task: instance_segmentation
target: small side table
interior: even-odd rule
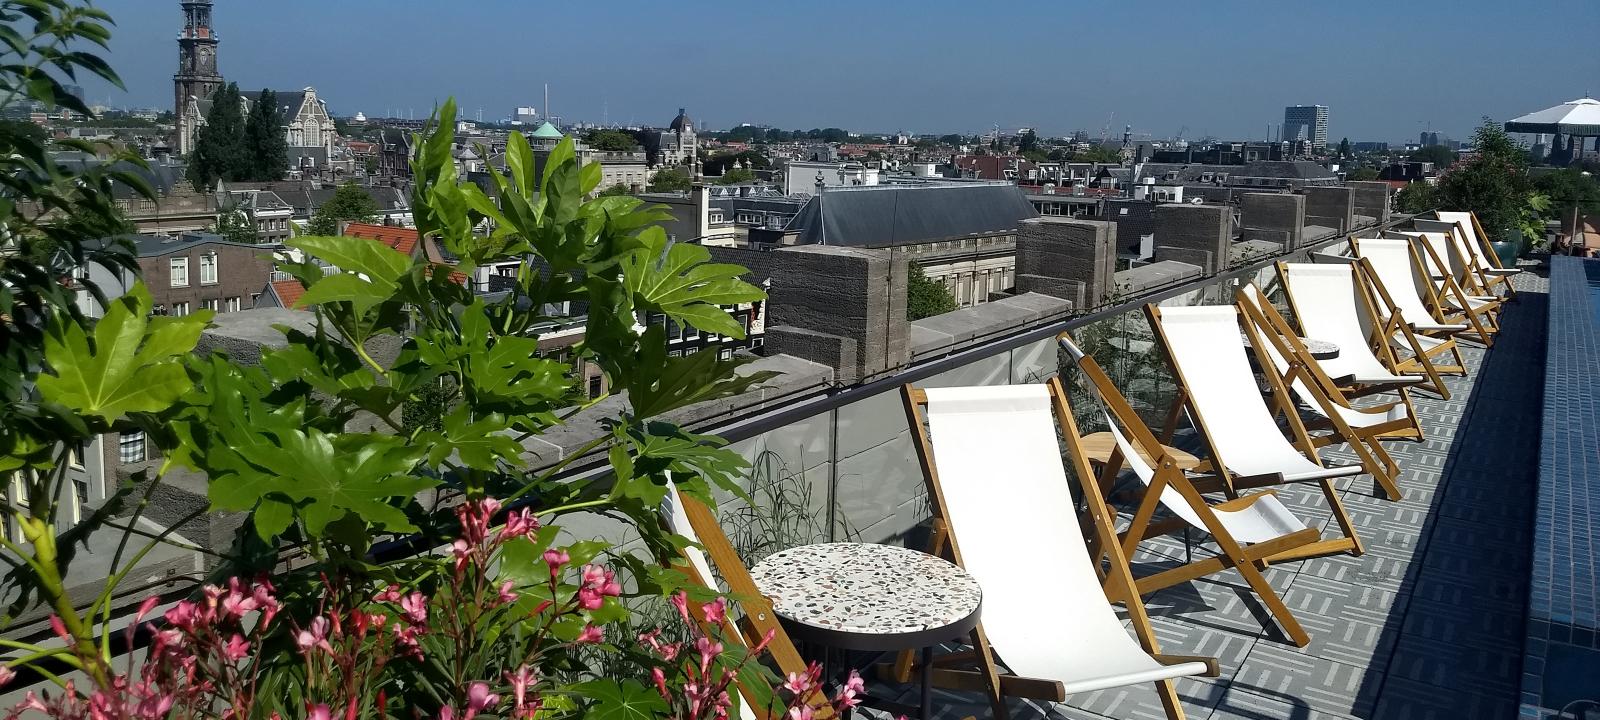
[[[959,567],[940,558],[911,549],[868,543],[824,543],[793,548],[770,555],[751,569],[751,576],[793,638],[839,649],[884,652],[921,650],[920,712],[923,720],[931,720],[932,660],[934,645],[963,637],[978,625],[983,592],[974,578]]]
[[[1333,359],[1339,357],[1340,349],[1336,343],[1312,338],[1299,338],[1300,342],[1305,346],[1312,358],[1320,360]],[[1250,336],[1241,334],[1246,348],[1251,346]]]

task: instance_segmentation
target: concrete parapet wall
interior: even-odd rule
[[[1017,241],[1016,289],[1019,293],[1038,292],[1067,300],[1080,309],[1096,307],[1109,298],[1116,259],[1116,226],[1110,223],[1046,216],[1022,221]]]
[[[1276,243],[1285,248],[1294,249],[1302,244],[1306,219],[1306,196],[1286,193],[1248,193],[1241,196],[1241,217],[1242,239],[1246,241],[1261,240]]]
[[[801,246],[773,251],[768,319],[772,327],[785,326],[810,333],[781,332],[774,336],[769,328],[766,342],[770,352],[788,354],[823,363],[847,363],[835,367],[840,381],[852,383],[903,367],[909,358],[905,315],[907,262],[903,253],[881,250],[827,246]],[[854,355],[831,341],[823,343],[817,335],[832,335],[854,342]]]
[[[1158,206],[1155,211],[1156,226],[1154,259],[1158,261],[1174,260],[1200,266],[1205,274],[1213,274],[1224,269],[1228,260],[1231,241],[1231,208],[1223,205],[1166,204]]]
[[[1353,226],[1355,213],[1354,192],[1350,187],[1308,187],[1304,189],[1306,221],[1311,224],[1334,228],[1339,233],[1349,232]]]

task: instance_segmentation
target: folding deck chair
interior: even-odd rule
[[[736,624],[730,612],[720,628],[723,639],[750,647],[759,642],[771,630],[775,635],[766,650],[781,675],[805,672],[807,665],[777,619],[769,601],[759,590],[723,531],[714,513],[698,500],[681,495],[671,482],[661,505],[662,520],[668,530],[695,543],[682,549],[682,557],[674,565],[694,582],[716,592],[718,588],[712,565],[718,569],[731,594],[736,597],[742,616]],[[743,701],[739,705],[740,720],[785,720],[782,714],[761,706],[752,690],[741,679],[737,684]],[[818,720],[831,720],[833,711],[819,689],[808,702],[814,707]],[[710,629],[699,607],[693,607],[692,611],[705,628]]]
[[[1510,278],[1522,272],[1520,268],[1503,266],[1498,255],[1488,241],[1488,236],[1477,219],[1475,213],[1468,211],[1436,211],[1437,220],[1456,223],[1461,229],[1465,247],[1474,255],[1478,265],[1484,270],[1490,290],[1503,286],[1506,299],[1516,299],[1517,292]]]
[[[1172,680],[1179,677],[1217,674],[1215,659],[1162,655],[1114,529],[1115,516],[1107,507],[1077,443],[1079,435],[1058,380],[1046,384],[926,389],[904,386],[903,398],[917,456],[922,466],[933,517],[933,551],[964,567],[983,586],[983,622],[973,633],[973,653],[955,656],[963,663],[976,659],[977,670],[934,669],[935,685],[988,692],[997,717],[1004,717],[1004,695],[1060,701],[1073,694],[1152,681],[1169,718],[1184,717]],[[1092,527],[1081,527],[1057,434],[1058,421],[1071,449],[1071,457]],[[1102,568],[1085,545],[1086,529],[1111,560]],[[1135,637],[1130,637],[1111,605],[1123,602]],[[1009,672],[997,670],[997,657]]]
[[[1495,293],[1489,276],[1478,259],[1480,254],[1473,252],[1462,228],[1458,223],[1424,218],[1414,218],[1412,222],[1414,232],[1440,233],[1449,238],[1453,261],[1459,265],[1456,269],[1458,282],[1470,295],[1497,300],[1505,300],[1501,296]]]
[[[1499,331],[1497,316],[1500,302],[1496,297],[1473,294],[1468,288],[1472,277],[1448,234],[1436,232],[1410,231],[1390,231],[1412,243],[1418,259],[1429,277],[1434,305],[1447,320],[1465,320],[1471,329],[1486,346],[1492,346],[1493,338]]]
[[[1387,403],[1359,408],[1351,404],[1346,396],[1329,377],[1287,322],[1258,287],[1252,283],[1236,291],[1236,298],[1246,318],[1257,330],[1256,336],[1267,340],[1262,348],[1287,386],[1316,417],[1307,422],[1307,430],[1326,430],[1327,434],[1311,436],[1316,448],[1340,442],[1347,442],[1390,500],[1399,500],[1398,478],[1401,471],[1398,464],[1382,445],[1381,440],[1421,441],[1422,432],[1409,394],[1404,386],[1394,388],[1400,399]],[[1286,413],[1294,412],[1296,408],[1292,405],[1279,408]]]
[[[1275,264],[1279,281],[1298,326],[1298,336],[1328,341],[1339,346],[1339,356],[1320,361],[1320,367],[1340,387],[1349,389],[1348,395],[1357,397],[1423,383],[1427,378],[1400,372],[1401,363],[1387,339],[1398,334],[1410,345],[1413,353],[1421,355],[1420,344],[1415,342],[1411,328],[1399,320],[1399,313],[1392,313],[1388,328],[1381,318],[1357,263],[1321,264],[1280,262]],[[1436,376],[1429,376],[1439,387],[1430,389],[1440,393],[1443,385]]]
[[[1146,593],[1235,567],[1269,610],[1289,639],[1300,647],[1309,643],[1309,637],[1259,571],[1269,562],[1275,563],[1347,551],[1361,552],[1360,542],[1343,539],[1323,540],[1319,531],[1306,525],[1282,504],[1272,489],[1213,505],[1208,502],[1178,466],[1096,362],[1081,351],[1065,332],[1057,338],[1087,381],[1087,389],[1098,405],[1117,447],[1109,463],[1118,467],[1125,461],[1147,488],[1128,527],[1121,535],[1125,557],[1146,539],[1190,527],[1211,534],[1222,554],[1186,564],[1138,579],[1139,592]],[[1152,521],[1158,504],[1173,516],[1164,520]]]
[[[1436,375],[1448,374],[1464,376],[1468,373],[1454,337],[1468,329],[1465,323],[1445,323],[1427,306],[1428,284],[1410,241],[1395,239],[1352,239],[1350,243],[1360,265],[1362,278],[1366,281],[1387,328],[1398,330],[1395,318],[1401,318],[1412,333],[1390,334],[1390,345],[1413,353],[1395,369],[1399,372],[1421,372],[1433,379],[1436,392],[1444,389]],[[1436,359],[1448,353],[1454,357],[1454,365],[1441,365]],[[1448,400],[1448,393],[1440,392],[1441,396]]]

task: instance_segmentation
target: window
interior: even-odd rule
[[[72,449],[69,455],[69,462],[72,467],[80,469],[84,467],[84,460],[88,451],[88,446],[87,442],[81,442]]]
[[[227,298],[225,305],[225,312],[237,312],[241,310],[241,299],[238,295],[233,297]]]
[[[218,258],[216,252],[212,252],[200,256],[199,270],[200,274],[200,284],[205,285],[216,284],[218,281]]]
[[[143,462],[146,458],[145,437],[141,430],[129,433],[125,433],[120,436],[119,443],[120,459],[122,463],[132,463]]]
[[[171,258],[169,264],[170,287],[187,287],[189,284],[188,273],[188,258]]]
[[[591,376],[588,380],[588,396],[592,399],[600,396],[603,391],[603,376]]]
[[[200,302],[202,308],[212,310],[214,313],[220,309],[220,301],[217,299],[202,299]]]
[[[719,352],[719,358],[722,360],[728,360],[732,358],[733,354],[733,350],[730,348],[722,348]]]
[[[177,317],[183,317],[190,314],[190,304],[187,302],[177,302],[173,304],[171,315]]]
[[[250,293],[250,300],[253,307],[258,303],[261,293]]]

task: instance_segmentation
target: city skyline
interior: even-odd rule
[[[1578,47],[1547,43],[1536,53],[1487,52],[1522,27],[1535,33],[1547,17],[1600,23],[1600,6],[1571,0],[1550,3],[1535,15],[1485,2],[1408,2],[1403,9],[1365,1],[1308,9],[1285,19],[1270,4],[1242,3],[1200,10],[1174,5],[1154,24],[1131,8],[1029,8],[976,23],[966,7],[941,3],[879,5],[874,19],[826,1],[799,8],[759,6],[715,11],[613,3],[605,15],[580,7],[527,8],[500,2],[478,3],[441,21],[425,2],[353,0],[326,6],[295,0],[267,5],[220,0],[215,10],[221,73],[243,90],[316,88],[337,114],[424,116],[438,100],[454,95],[466,118],[500,119],[518,105],[542,106],[543,84],[551,84],[551,109],[566,120],[664,126],[678,107],[688,107],[704,128],[720,130],[745,122],[786,128],[837,127],[866,132],[971,133],[1028,126],[1053,136],[1079,129],[1120,137],[1125,124],[1141,135],[1260,139],[1277,130],[1285,105],[1329,105],[1329,141],[1409,141],[1426,129],[1460,139],[1485,115],[1501,120],[1585,94],[1572,80],[1600,73],[1600,58]],[[183,17],[176,1],[105,0],[99,4],[119,21],[109,58],[128,86],[127,94],[90,82],[89,99],[117,106],[170,106],[174,37]],[[611,22],[605,32],[563,33],[550,27],[594,27]],[[1127,32],[1076,32],[1083,27],[1120,27]],[[953,52],[951,42],[975,49]]]

